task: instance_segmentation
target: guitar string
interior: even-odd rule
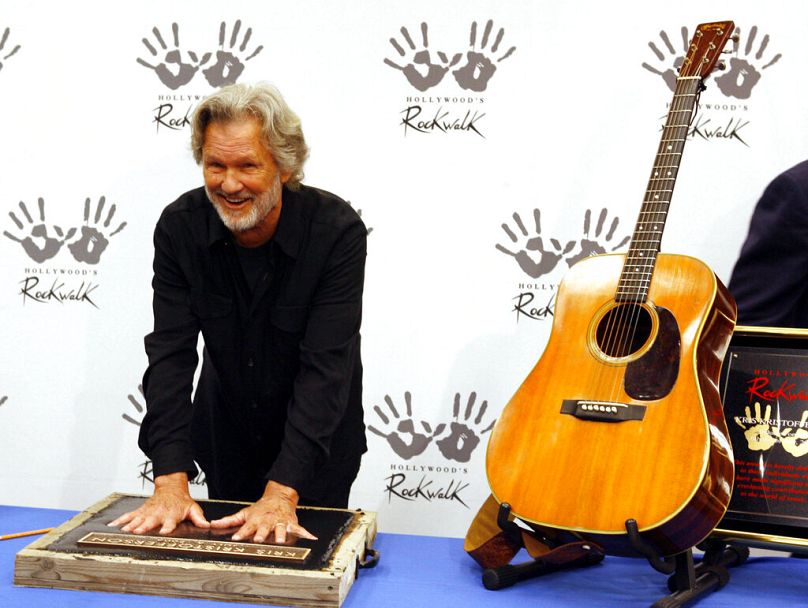
[[[634,349],[642,346],[638,339],[649,338],[644,333],[638,337],[641,318],[648,314],[641,305],[654,306],[648,300],[654,270],[658,261],[662,236],[687,134],[687,127],[692,109],[694,80],[686,79],[688,75],[687,69],[683,69],[682,79],[677,80],[676,95],[671,106],[671,111],[664,127],[657,160],[650,179],[645,208],[646,216],[641,224],[641,241],[637,257],[642,259],[633,266],[638,274],[633,286],[636,291],[636,301],[626,308],[630,317],[627,324],[627,330],[630,334],[623,345],[623,351],[627,356]],[[686,114],[688,120],[681,120]]]
[[[652,178],[649,189],[649,209],[651,217],[645,219],[654,222],[652,231],[648,230],[649,226],[645,224],[645,236],[651,234],[653,247],[650,258],[645,258],[645,263],[640,265],[643,270],[641,280],[634,286],[644,291],[643,297],[637,300],[646,300],[650,293],[650,285],[660,249],[662,234],[667,217],[677,176],[690,126],[698,108],[699,93],[702,86],[702,77],[698,72],[702,66],[708,63],[707,55],[717,47],[711,42],[706,46],[703,56],[697,57],[695,62],[685,63],[680,76],[681,80],[677,79],[676,96],[669,119],[665,125],[658,166],[652,170]],[[639,330],[639,317],[643,315],[642,309],[637,305],[628,307],[634,315],[629,324],[633,333]],[[629,353],[633,347],[640,348],[635,335],[626,343],[624,352]],[[693,47],[695,56],[698,44]]]
[[[706,60],[706,55],[716,47],[712,42],[697,64],[691,60],[699,45],[691,44],[689,56],[683,64],[668,119],[665,125],[657,157],[661,162],[655,162],[644,203],[630,249],[618,287],[618,292],[628,289],[630,294],[633,289],[635,301],[620,294],[616,308],[607,312],[608,318],[605,330],[605,344],[607,353],[616,357],[629,356],[637,338],[640,317],[646,313],[640,304],[647,299],[654,267],[660,247],[662,232],[657,223],[664,225],[688,129],[697,107],[696,100],[701,81],[700,77],[693,78],[692,68],[699,69]],[[611,400],[615,400],[618,394],[619,376],[610,374],[612,378]],[[656,238],[653,249],[646,247],[648,240],[646,236],[655,233]],[[639,278],[630,280],[632,265]],[[659,191],[668,193],[668,201],[658,196]],[[689,112],[686,121],[677,121],[685,112]],[[650,259],[644,256],[645,251],[651,251]],[[627,285],[625,281],[632,281],[634,285]],[[648,230],[649,223],[653,226],[653,230]],[[597,381],[598,386],[603,386],[602,381]],[[634,257],[643,259],[637,262]],[[663,174],[660,178],[660,168]]]
[[[641,319],[646,313],[641,304],[647,300],[654,268],[660,248],[661,239],[688,130],[697,107],[697,95],[701,82],[701,78],[692,78],[691,68],[701,66],[685,59],[677,82],[670,112],[663,128],[663,133],[644,202],[618,287],[619,302],[610,314],[606,330],[607,352],[619,357],[629,356],[635,347],[639,348],[644,345],[636,343]],[[620,375],[615,373],[612,377],[611,400],[615,401],[619,393]],[[621,291],[627,291],[634,296],[626,302]],[[650,241],[654,248],[648,248],[649,236],[654,236]],[[679,120],[687,112],[687,121]],[[627,285],[625,281],[631,281],[633,285]],[[633,274],[638,278],[628,279]]]
[[[679,80],[654,163],[632,243],[625,264],[622,280],[619,286],[620,302],[607,323],[607,352],[618,358],[630,355],[636,343],[641,317],[646,314],[641,305],[647,297],[658,245],[651,237],[660,238],[659,224],[664,218],[665,201],[660,199],[660,192],[664,192],[668,183],[672,181],[679,144],[677,140],[677,119],[686,104],[683,100],[684,81]],[[612,375],[611,399],[616,401],[620,380],[619,375]],[[648,247],[649,243],[653,245],[653,249]]]

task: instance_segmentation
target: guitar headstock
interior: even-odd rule
[[[679,77],[698,77],[704,79],[712,72],[724,47],[734,31],[734,22],[730,21],[703,23],[698,26],[690,43],[687,54],[681,67]]]

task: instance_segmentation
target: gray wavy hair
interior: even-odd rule
[[[233,84],[222,88],[209,96],[197,106],[192,119],[192,130],[191,145],[194,158],[197,164],[201,163],[206,127],[213,122],[228,122],[253,117],[261,124],[261,136],[279,169],[281,174],[289,173],[290,177],[286,184],[291,190],[297,190],[304,176],[303,166],[308,156],[309,150],[304,138],[299,117],[287,105],[277,88],[267,83],[262,82],[253,85],[243,84]]]

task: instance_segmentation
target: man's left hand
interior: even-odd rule
[[[252,538],[254,543],[264,543],[274,532],[274,542],[281,544],[286,542],[287,534],[292,534],[302,538],[316,540],[315,536],[298,524],[296,512],[299,497],[297,492],[294,488],[277,483],[273,481],[269,481],[262,497],[254,504],[241,510],[234,514],[211,522],[211,528],[226,528],[240,526],[239,530],[233,535],[232,539],[238,541]]]

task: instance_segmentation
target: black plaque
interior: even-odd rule
[[[735,484],[727,513],[714,532],[716,536],[744,541],[752,545],[808,552],[808,331],[776,328],[738,327],[733,335],[721,375],[721,392],[735,460]]]
[[[43,548],[54,552],[125,556],[140,559],[207,561],[287,568],[316,569],[324,567],[339,542],[354,520],[355,513],[349,511],[300,507],[297,512],[299,523],[317,537],[316,541],[289,535],[287,543],[283,545],[270,543],[260,545],[247,541],[234,541],[230,538],[238,528],[216,530],[199,528],[188,522],[181,523],[173,533],[164,536],[131,534],[106,525],[122,514],[138,508],[145,501],[144,497],[120,496],[84,522]],[[208,521],[237,512],[247,504],[223,501],[198,500]]]

